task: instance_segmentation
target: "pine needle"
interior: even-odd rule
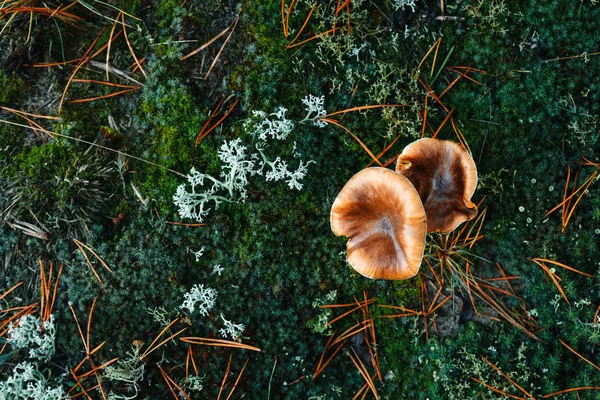
[[[330,123],[339,127],[340,127],[350,134],[361,146],[368,154],[372,159],[375,163],[376,163],[381,167],[383,167],[383,165],[360,139],[349,130],[349,129],[342,125],[336,120],[328,118],[323,117],[319,119],[324,122]]]

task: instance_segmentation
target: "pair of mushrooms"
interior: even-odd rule
[[[350,237],[347,243],[347,260],[359,273],[369,278],[398,280],[413,277],[418,271],[423,257],[427,232],[449,233],[464,222],[473,219],[477,213],[477,207],[470,201],[478,181],[476,167],[472,158],[461,145],[454,142],[428,138],[423,138],[408,145],[398,157],[396,171],[378,167],[367,168],[354,175],[341,190],[332,206],[330,221],[334,235]]]

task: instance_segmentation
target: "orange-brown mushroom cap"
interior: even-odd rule
[[[347,261],[361,274],[372,279],[389,279],[394,280],[410,278],[418,272],[423,256],[426,232],[426,216],[418,194],[412,184],[405,177],[385,168],[375,167],[365,169],[353,176],[342,189],[333,204],[330,219],[332,231],[338,236],[348,236],[347,249]]]
[[[418,192],[424,207],[427,216],[428,232],[450,232],[464,222],[473,219],[477,214],[477,206],[470,201],[477,184],[477,173],[475,164],[472,157],[460,144],[450,141],[427,138],[423,138],[412,143],[405,148],[398,158],[396,172],[408,178]]]

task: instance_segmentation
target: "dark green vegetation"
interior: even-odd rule
[[[600,331],[596,313],[600,300],[598,280],[554,266],[566,299],[533,257],[556,261],[596,277],[600,272],[600,181],[592,182],[563,231],[560,211],[544,215],[562,201],[569,168],[578,187],[599,168],[580,164],[583,158],[600,163],[600,5],[592,1],[520,1],[482,0],[444,1],[444,18],[436,1],[415,1],[414,10],[402,0],[351,0],[335,21],[336,1],[315,1],[315,11],[296,43],[337,26],[336,32],[285,50],[307,17],[314,2],[298,0],[289,16],[290,36],[284,36],[280,1],[153,1],[119,2],[81,1],[66,11],[80,17],[73,26],[56,16],[28,12],[0,13],[0,57],[5,66],[0,74],[0,106],[61,119],[28,118],[60,136],[31,131],[25,118],[0,109],[1,120],[25,125],[0,124],[0,296],[19,282],[25,282],[0,300],[0,310],[32,304],[40,300],[40,261],[64,265],[53,310],[56,329],[55,353],[50,362],[32,362],[56,386],[71,388],[76,384],[70,373],[86,355],[70,306],[75,310],[85,337],[91,303],[97,298],[91,326],[90,347],[106,344],[92,356],[96,367],[118,356],[132,372],[119,381],[98,370],[105,394],[155,400],[173,398],[160,367],[194,399],[217,398],[231,355],[231,369],[221,399],[227,396],[245,361],[249,360],[232,398],[265,399],[351,399],[365,383],[348,356],[349,342],[316,379],[311,379],[331,331],[318,322],[323,312],[312,304],[351,303],[367,295],[378,300],[372,306],[382,380],[374,379],[381,399],[504,399],[473,378],[515,397],[537,397],[572,388],[600,387],[600,371],[569,350],[566,345],[597,366]],[[461,301],[452,297],[425,326],[422,317],[378,318],[394,311],[377,305],[392,305],[421,310],[422,282],[435,281],[425,263],[422,274],[403,282],[372,281],[362,277],[344,262],[345,238],[334,237],[329,226],[329,208],[344,183],[372,159],[346,131],[331,124],[323,128],[300,122],[306,114],[301,100],[307,95],[324,96],[326,112],[373,104],[406,104],[333,116],[377,154],[401,135],[380,161],[385,162],[421,135],[427,91],[421,82],[427,82],[438,97],[459,74],[461,65],[477,69],[458,81],[441,99],[470,146],[481,179],[473,201],[488,209],[480,233],[486,236],[468,249],[471,271],[479,278],[499,277],[498,262],[511,280],[514,297],[504,281],[489,281],[506,292],[494,294],[515,321],[527,321],[535,340],[477,298],[475,304],[482,315],[458,325]],[[176,225],[197,221],[180,219],[172,198],[184,178],[166,168],[186,174],[192,167],[217,177],[222,167],[218,152],[224,142],[240,137],[251,150],[254,139],[243,124],[256,111],[275,112],[282,105],[295,126],[287,140],[270,144],[269,153],[297,165],[296,152],[310,164],[300,192],[258,176],[250,177],[246,202],[223,203],[205,219],[206,226]],[[124,89],[91,82],[69,81],[78,63],[36,68],[35,63],[59,63],[95,53],[112,38],[109,64],[142,84],[138,90],[81,104],[70,101],[101,96]],[[221,338],[222,317],[246,326],[240,341],[260,348],[263,352],[195,345],[192,351],[204,389],[195,392],[185,385],[187,345],[179,337]],[[185,293],[198,283],[218,291],[215,305],[207,316],[181,309]],[[0,357],[0,382],[8,380],[18,362],[29,360],[28,351],[7,345]],[[106,49],[76,72],[74,78],[106,81]],[[172,319],[179,319],[161,338],[187,330],[139,362],[131,354],[141,340],[143,352]],[[219,102],[228,96],[212,125],[239,99],[229,116],[195,147],[196,136]],[[431,95],[427,101],[427,120],[434,132],[448,114]],[[113,270],[112,274],[87,252],[103,284],[94,275],[73,238],[91,247]],[[222,53],[218,53],[232,29],[195,55],[179,60],[232,25],[240,17]],[[122,6],[128,39],[145,72],[137,70],[120,22],[111,30]],[[590,399],[599,397],[597,388],[557,395],[553,398]],[[103,398],[93,374],[82,381],[91,398]],[[447,281],[438,301],[461,288],[459,275]],[[357,313],[333,324],[338,334],[355,324]],[[79,139],[142,158],[152,165],[73,139]],[[450,122],[439,131],[439,138],[458,140]],[[498,367],[530,395],[526,394],[499,374],[482,357]],[[133,368],[144,365],[144,377],[132,385]],[[140,86],[111,72],[110,82]],[[439,37],[439,48],[418,65]],[[16,311],[0,312],[0,321],[7,321]],[[60,1],[50,0],[42,7],[59,8]],[[4,8],[10,7],[29,2],[3,1]],[[198,261],[192,251],[206,249]],[[87,362],[76,374],[92,370]],[[437,292],[428,284],[430,301]],[[465,269],[460,253],[454,260]],[[225,269],[214,275],[215,264]],[[328,318],[342,313],[335,308]]]

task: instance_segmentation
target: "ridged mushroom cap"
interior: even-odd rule
[[[424,207],[427,216],[428,232],[436,232],[447,233],[452,231],[462,223],[472,219],[477,215],[477,206],[470,201],[477,185],[477,171],[473,158],[460,144],[450,141],[427,138],[423,138],[412,143],[405,148],[398,158],[396,172],[406,177],[414,186],[418,192]]]
[[[412,184],[405,177],[385,168],[376,167],[365,169],[353,176],[342,189],[333,203],[330,219],[332,230],[336,236],[349,236],[347,244],[347,259],[354,269],[364,276],[373,279],[385,279],[396,280],[410,278],[418,272],[423,256],[426,232],[426,216],[418,194]]]

